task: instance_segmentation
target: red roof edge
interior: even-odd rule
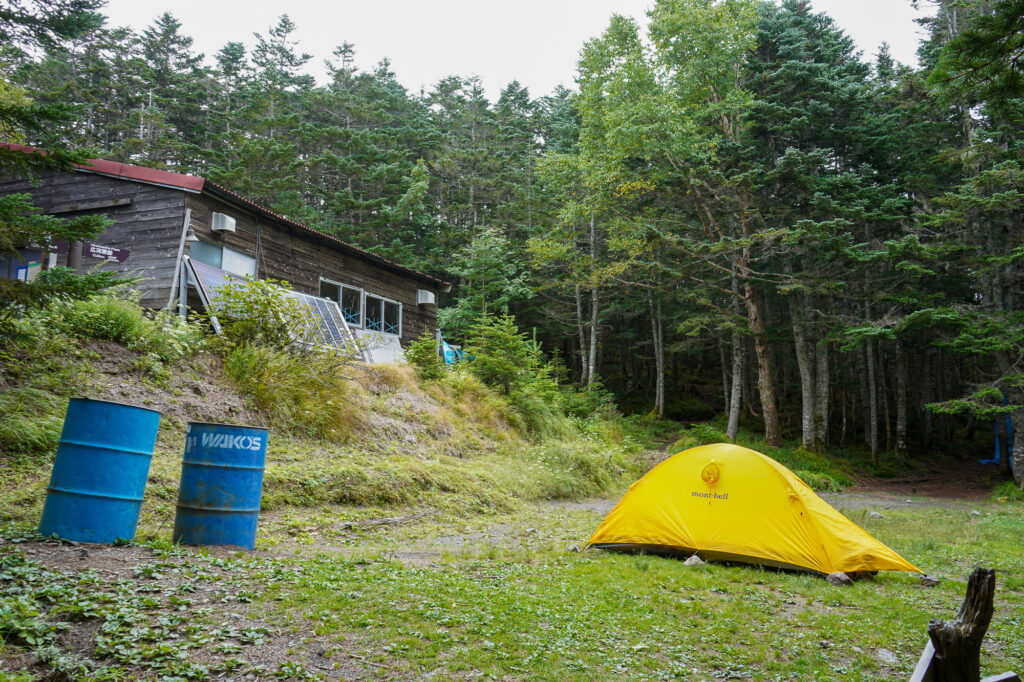
[[[201,192],[206,181],[201,177],[131,165],[123,163],[99,159],[91,159],[85,164],[75,164],[75,168],[85,171],[143,182],[178,188],[196,192]],[[23,145],[8,143],[2,143],[6,148],[31,154],[48,154],[45,150]]]

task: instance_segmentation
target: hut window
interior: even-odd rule
[[[189,249],[189,256],[195,260],[217,268],[221,268],[222,262],[222,247],[201,241],[197,241],[192,243]]]
[[[347,323],[357,326],[362,326],[362,293],[360,290],[348,287],[342,287],[340,304],[342,312]]]
[[[362,326],[362,290],[328,280],[320,279],[320,297],[330,299],[338,302],[346,323],[352,326]]]
[[[239,275],[246,275],[255,277],[256,273],[256,259],[246,255],[223,247],[222,262],[223,262],[222,269],[228,272]]]
[[[366,329],[390,334],[401,335],[401,305],[402,304],[375,296],[367,295],[365,299],[365,314],[366,320],[365,325]]]
[[[341,286],[331,281],[321,279],[319,286],[319,296],[330,300],[337,301],[340,299]]]
[[[191,244],[189,254],[192,259],[226,271],[230,273],[243,276],[247,275],[255,277],[256,273],[256,259],[228,248],[202,241],[196,241]]]

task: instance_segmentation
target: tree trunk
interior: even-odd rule
[[[895,343],[896,375],[897,384],[896,391],[896,451],[902,455],[907,453],[907,397],[908,375],[907,361],[903,349],[902,342],[897,339]]]
[[[816,390],[814,416],[814,451],[818,453],[824,453],[828,441],[829,423],[830,379],[829,351],[827,342],[819,341],[816,345]]]
[[[735,441],[738,435],[738,428],[742,402],[745,350],[743,346],[741,333],[737,330],[733,330],[731,343],[732,349],[732,382],[728,415],[727,436],[731,442]]]
[[[1015,436],[1012,451],[1012,473],[1014,482],[1019,486],[1024,487],[1024,408],[1019,408],[1011,413],[1011,421],[1014,431]],[[1011,395],[1015,402],[1023,396],[1019,395]]]
[[[811,451],[815,448],[815,416],[816,393],[815,358],[805,325],[807,306],[806,297],[798,295],[789,297],[789,303],[796,356],[800,378],[801,392],[801,446],[804,450]]]
[[[575,284],[575,291],[576,315],[580,354],[580,378],[581,384],[589,384],[589,378],[587,372],[589,367],[588,352],[588,347],[584,324],[582,295],[578,284]]]
[[[936,394],[933,377],[931,356],[932,351],[928,350],[921,364],[923,375],[920,382],[921,390],[921,405],[925,405],[935,400]],[[931,410],[924,408],[922,412],[922,425],[923,429],[921,440],[924,451],[929,451],[934,439],[933,434],[934,416]]]
[[[867,446],[870,442],[870,422],[869,393],[867,373],[867,358],[866,345],[861,345],[859,351],[856,366],[860,401],[859,406],[862,420],[861,424],[863,429],[863,443]]]
[[[596,364],[598,344],[598,306],[599,300],[597,286],[591,287],[591,294],[590,339],[590,345],[588,353],[587,382],[588,387],[592,387],[596,379]]]
[[[591,287],[591,311],[590,334],[590,347],[588,355],[587,386],[591,388],[596,378],[596,363],[598,340],[598,287],[594,283]],[[591,275],[596,268],[597,252],[597,241],[595,219],[592,213],[590,220],[590,231],[589,235],[590,247]]]
[[[665,389],[664,372],[664,352],[662,312],[661,301],[655,302],[652,292],[648,289],[648,299],[651,317],[652,336],[654,349],[656,372],[655,389],[655,403],[654,408],[659,418],[664,418],[664,393]]]
[[[748,327],[754,338],[756,355],[758,362],[758,390],[761,401],[766,443],[771,446],[782,446],[781,431],[773,380],[772,362],[770,349],[766,336],[760,303],[753,285],[748,282],[744,284],[744,301],[746,305],[748,317]]]
[[[725,407],[726,416],[728,416],[730,401],[730,391],[729,364],[727,357],[725,340],[721,337],[718,338],[719,359],[723,385],[723,404]]]
[[[881,356],[883,355],[880,345],[878,362],[881,364],[881,370],[878,374],[881,383],[880,392],[882,399],[882,409],[883,421],[885,425],[885,440],[886,452],[890,452],[892,448],[891,420],[891,416],[889,394],[889,388],[887,380],[887,369]]]
[[[869,443],[872,462],[876,467],[879,463],[878,432],[878,420],[877,379],[875,371],[875,350],[873,341],[867,341],[865,348],[867,359],[866,368],[867,374]]]
[[[731,442],[735,441],[738,435],[738,426],[742,402],[744,366],[744,350],[741,335],[739,329],[734,327],[731,336],[732,368],[732,384],[729,396],[727,436]],[[731,308],[734,318],[739,318],[740,302],[739,287],[736,264],[734,259],[732,266],[731,285],[732,293]]]

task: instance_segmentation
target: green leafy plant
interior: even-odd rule
[[[51,302],[40,319],[41,323],[55,328],[72,337],[100,339],[114,341],[140,353],[153,353],[160,362],[171,363],[193,354],[202,346],[204,335],[200,326],[186,321],[168,311],[152,313],[140,307],[135,291],[121,296],[107,294],[84,300],[59,300]]]
[[[1004,481],[995,487],[992,492],[991,496],[994,500],[1001,501],[1014,501],[1019,502],[1024,501],[1024,487],[1019,486],[1011,481]]]
[[[551,365],[545,361],[538,345],[519,331],[512,317],[507,315],[493,317],[485,314],[474,325],[465,349],[469,370],[485,383],[507,397],[520,419],[519,428],[533,435],[555,435],[568,427],[562,407],[562,396]]]
[[[347,397],[352,391],[345,371],[351,366],[352,357],[344,354],[330,354],[312,350],[296,352],[264,345],[244,344],[231,348],[224,356],[225,370],[231,382],[251,399],[255,407],[266,413],[273,423],[287,430],[337,442],[346,440],[356,422],[356,412]]]
[[[102,293],[115,287],[131,285],[137,282],[139,278],[135,277],[120,277],[118,273],[107,271],[93,271],[85,273],[80,273],[71,268],[62,266],[56,266],[41,272],[31,284],[51,296],[78,300],[85,299]]]

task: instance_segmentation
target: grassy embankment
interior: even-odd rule
[[[645,433],[633,424],[607,413],[579,419],[558,414],[546,420],[544,433],[531,433],[520,414],[467,371],[450,372],[437,381],[420,382],[411,368],[396,366],[361,367],[337,357],[302,355],[249,346],[204,351],[210,343],[196,328],[180,325],[167,328],[148,320],[133,304],[103,299],[55,306],[19,323],[3,358],[0,385],[0,450],[5,461],[0,487],[0,520],[31,523],[38,516],[68,397],[75,395],[121,400],[162,410],[164,415],[152,464],[141,528],[145,535],[157,531],[174,509],[186,421],[196,419],[234,423],[246,421],[271,427],[263,504],[267,511],[323,505],[352,505],[377,508],[395,505],[413,505],[464,512],[508,511],[523,501],[589,495],[637,474]]]

